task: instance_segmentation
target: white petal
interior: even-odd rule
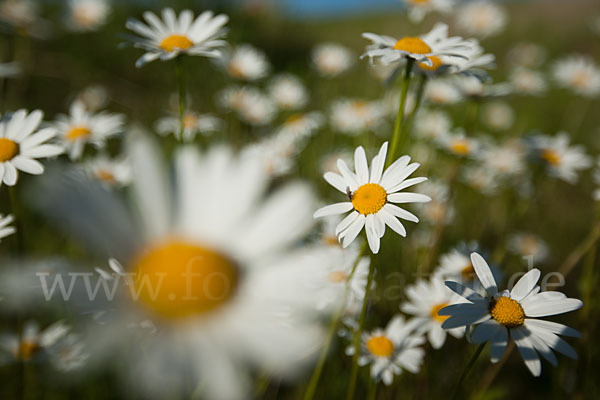
[[[400,221],[395,217],[389,213],[384,208],[377,213],[385,223],[387,225],[393,230],[401,236],[406,237],[406,230]]]
[[[356,219],[359,215],[358,211],[354,211],[347,216],[336,226],[335,230],[335,234],[338,235],[343,231],[347,229]]]
[[[406,192],[400,193],[395,193],[387,195],[387,200],[394,203],[402,203],[423,202],[427,202],[432,201],[430,197],[423,194]]]
[[[337,164],[338,168],[342,175],[345,181],[352,191],[354,191],[360,186],[357,179],[356,175],[352,172],[350,170],[347,165],[342,159],[338,159]]]
[[[328,172],[324,174],[324,179],[332,186],[338,190],[343,193],[346,193],[349,186],[343,178],[343,177],[335,173],[331,172]]]
[[[530,302],[522,304],[526,316],[531,317],[539,317],[555,315],[564,313],[579,309],[583,306],[583,302],[581,300],[570,298],[565,299],[544,301],[542,300],[530,303]]]
[[[499,333],[497,332],[501,329],[506,330],[506,328],[501,325],[493,319],[490,319],[478,325],[475,329],[472,335],[472,341],[478,344],[489,341]]]
[[[369,182],[374,183],[378,183],[381,179],[385,162],[387,152],[388,142],[384,142],[377,156],[373,158],[371,168],[371,173]]]
[[[578,338],[582,337],[581,333],[574,329],[562,324],[550,321],[535,319],[530,319],[526,318],[525,323],[528,327],[532,327],[546,330],[555,334],[566,336],[576,337]]]
[[[517,301],[521,301],[525,297],[528,295],[535,286],[539,279],[541,273],[539,269],[535,268],[528,272],[522,277],[518,281],[513,288],[511,292],[511,298]]]
[[[537,354],[527,335],[529,333],[525,330],[520,327],[519,328],[511,329],[511,334],[522,356],[527,367],[534,376],[540,376],[541,372],[541,363]]]
[[[352,242],[358,235],[364,226],[365,225],[366,217],[360,213],[357,219],[353,222],[345,232],[342,244],[344,248],[348,247]]]
[[[384,205],[383,209],[390,213],[392,215],[396,217],[400,218],[413,222],[418,223],[419,221],[418,217],[411,213],[395,205],[388,203]]]
[[[9,186],[13,186],[16,184],[18,175],[17,171],[13,164],[10,162],[6,162],[5,164],[4,162],[5,170],[3,180],[5,184]]]
[[[457,282],[451,281],[446,281],[445,284],[447,287],[462,297],[468,300],[473,301],[480,301],[484,300],[482,296],[471,289]]]
[[[337,203],[325,206],[316,211],[313,215],[314,218],[318,218],[328,216],[341,214],[349,211],[353,209],[352,203],[348,202],[343,202],[341,203]]]
[[[486,290],[489,295],[495,295],[498,291],[496,283],[491,271],[486,261],[477,253],[473,252],[471,255],[471,261],[474,269],[479,279],[483,286]]]
[[[354,165],[358,179],[359,185],[363,185],[369,182],[369,174],[368,165],[364,148],[361,146],[355,149],[354,160],[355,165]]]
[[[375,217],[373,214],[369,214],[366,218],[365,228],[368,241],[371,251],[375,254],[379,253],[380,243],[380,238],[376,230],[375,223]]]
[[[43,165],[39,162],[30,158],[29,158],[20,155],[13,158],[11,162],[15,167],[24,172],[35,175],[43,174],[44,170]]]
[[[499,329],[494,337],[490,341],[490,358],[492,363],[498,362],[503,356],[507,346],[508,342],[508,331],[505,327],[501,326],[502,329]]]

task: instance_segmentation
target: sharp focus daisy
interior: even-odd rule
[[[491,362],[498,362],[504,353],[510,336],[517,346],[527,367],[534,376],[541,375],[541,364],[538,353],[555,367],[558,362],[552,349],[575,359],[577,355],[571,346],[558,335],[578,337],[582,336],[577,331],[564,325],[538,318],[561,314],[582,308],[583,304],[580,300],[571,298],[559,292],[540,292],[540,288],[537,284],[541,274],[537,268],[532,269],[519,279],[511,290],[499,291],[496,282],[486,261],[477,253],[471,253],[471,259],[475,272],[486,292],[483,296],[456,282],[447,281],[446,285],[469,302],[450,305],[439,311],[440,315],[450,317],[441,325],[447,329],[476,325],[472,334],[472,342],[477,343],[490,342]]]
[[[273,78],[269,86],[269,93],[271,97],[280,109],[285,110],[293,110],[301,108],[308,102],[308,92],[300,80],[300,79],[293,75],[289,74],[283,74]]]
[[[322,43],[313,49],[312,54],[312,61],[314,66],[322,76],[329,77],[334,77],[340,75],[351,67],[354,63],[354,54],[347,48],[341,45],[334,43]]]
[[[166,8],[162,10],[162,20],[155,14],[149,11],[144,12],[143,16],[146,23],[133,19],[127,20],[126,27],[142,37],[131,37],[134,46],[147,52],[136,61],[136,67],[141,67],[146,63],[159,59],[166,61],[176,57],[181,54],[217,58],[221,56],[220,48],[227,44],[223,39],[226,32],[223,26],[228,22],[228,17],[222,14],[215,16],[212,11],[205,11],[194,19],[194,13],[190,10],[183,10],[178,17],[172,8]]]
[[[425,341],[424,337],[414,332],[415,325],[413,321],[406,322],[403,316],[395,316],[389,322],[385,329],[376,329],[368,333],[363,334],[361,340],[361,352],[358,359],[358,364],[362,366],[370,364],[370,372],[371,378],[382,382],[386,385],[391,385],[395,376],[401,374],[404,369],[414,374],[420,370],[424,355],[424,350],[420,347]],[[349,347],[345,350],[347,355],[352,355],[355,347]]]
[[[68,23],[74,30],[81,31],[92,31],[97,29],[104,24],[111,10],[108,0],[69,0],[69,16]]]
[[[0,214],[0,239],[2,239],[15,233],[16,229],[10,225],[14,220],[13,216],[11,215],[3,216],[5,215]]]
[[[552,66],[552,76],[559,86],[569,89],[580,95],[590,97],[594,97],[600,94],[600,68],[589,58],[584,56],[574,55],[559,60]]]
[[[106,112],[92,113],[87,110],[82,102],[76,101],[71,104],[69,115],[59,115],[56,119],[54,126],[62,139],[62,143],[72,160],[76,160],[82,157],[86,144],[91,144],[98,148],[103,148],[107,139],[122,132],[124,123],[124,116],[120,114],[115,114]]]
[[[43,112],[36,110],[28,114],[26,110],[21,109],[11,115],[5,114],[0,121],[0,182],[12,187],[17,183],[18,174],[17,170],[36,175],[44,173],[44,167],[37,159],[57,156],[65,151],[62,146],[47,143],[56,136],[56,129],[49,127],[37,130],[42,120]]]
[[[585,152],[584,147],[580,145],[570,146],[570,138],[567,132],[559,132],[556,136],[542,135],[537,135],[533,137],[530,143],[534,152],[547,166],[549,174],[570,183],[576,183],[578,180],[578,171],[589,168],[592,164],[592,160]]]
[[[422,21],[426,14],[430,12],[434,12],[447,13],[451,11],[454,4],[454,0],[403,0],[408,8],[408,14],[410,19],[414,22],[418,22]]]
[[[401,311],[414,316],[412,320],[415,323],[417,331],[427,335],[428,340],[434,349],[440,349],[444,344],[448,333],[457,338],[461,338],[464,334],[464,329],[461,328],[453,329],[447,331],[442,328],[442,324],[448,317],[439,315],[438,311],[450,304],[457,303],[461,298],[455,294],[444,285],[444,281],[434,276],[429,281],[419,280],[414,284],[407,287],[406,290],[407,301],[401,305]]]
[[[188,111],[184,113],[183,120],[183,138],[177,138],[187,142],[193,141],[198,134],[205,135],[209,135],[220,130],[223,126],[223,121],[211,114],[202,114],[192,111]],[[180,134],[181,120],[175,116],[170,116],[159,119],[156,123],[156,129],[159,134],[164,136],[171,134],[176,137]]]
[[[380,241],[384,234],[386,225],[402,236],[406,236],[406,231],[399,219],[403,219],[414,222],[418,222],[418,218],[413,214],[399,207],[393,203],[403,204],[417,202],[429,202],[431,198],[423,194],[408,192],[402,192],[402,190],[422,182],[428,178],[420,177],[407,179],[419,166],[418,162],[410,164],[410,156],[400,157],[384,171],[387,152],[387,142],[385,142],[378,153],[373,159],[369,169],[364,148],[360,145],[354,152],[354,165],[356,172],[352,172],[344,161],[340,159],[337,164],[341,175],[333,172],[328,172],[323,176],[328,183],[347,196],[347,201],[326,206],[316,211],[314,217],[316,218],[350,212],[338,225],[335,232],[344,247],[349,246],[363,229],[365,229],[370,248],[373,253],[379,253]]]
[[[175,153],[172,181],[157,147],[145,137],[130,137],[128,151],[135,177],[130,187],[134,202],[130,212],[106,191],[93,190],[94,201],[82,202],[82,215],[69,211],[59,216],[60,204],[72,204],[71,196],[80,197],[82,181],[63,179],[47,185],[48,197],[44,199],[45,207],[64,223],[65,218],[83,241],[90,237],[89,224],[93,224],[92,237],[98,237],[98,229],[103,231],[103,244],[111,253],[116,254],[121,266],[111,267],[116,273],[113,279],[125,284],[113,301],[109,324],[90,326],[90,344],[104,343],[91,357],[103,357],[107,363],[114,364],[114,354],[124,355],[130,371],[136,371],[128,386],[140,390],[145,398],[163,398],[186,387],[201,385],[203,397],[223,399],[242,399],[252,395],[248,365],[279,377],[292,378],[317,355],[323,335],[319,323],[310,317],[316,306],[314,299],[307,299],[297,285],[304,277],[307,258],[319,269],[337,262],[315,247],[298,246],[311,230],[314,222],[310,217],[315,201],[310,188],[301,182],[291,182],[272,189],[261,160],[244,152],[237,154],[225,146],[214,147],[204,153],[191,146],[184,146]],[[157,328],[152,331],[128,328],[131,324],[149,320]],[[122,282],[121,271],[133,277]]]
[[[265,54],[260,50],[249,44],[243,44],[238,46],[230,52],[226,52],[222,60],[225,69],[230,76],[236,79],[251,81],[255,81],[264,77],[269,73],[270,65]]]
[[[505,10],[493,2],[484,0],[469,2],[464,3],[456,12],[457,24],[460,30],[470,35],[481,37],[489,37],[500,33],[506,25],[508,18]]]
[[[360,57],[369,57],[370,60],[377,59],[384,64],[392,64],[400,62],[407,58],[415,60],[424,68],[436,69],[443,65],[449,66],[454,65],[457,60],[466,60],[471,52],[476,43],[472,41],[466,41],[459,37],[447,37],[447,25],[439,23],[428,33],[419,37],[413,36],[408,36],[397,39],[387,36],[382,36],[371,33],[363,33],[363,37],[373,42],[368,46],[365,53]]]

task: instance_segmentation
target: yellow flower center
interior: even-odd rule
[[[347,278],[347,274],[343,271],[341,270],[337,270],[339,271],[332,271],[328,276],[328,278],[331,282],[336,283],[340,283],[345,282]]]
[[[159,47],[165,51],[172,52],[178,49],[180,50],[184,50],[188,49],[194,45],[194,44],[187,36],[179,34],[172,34],[164,39],[160,42]]]
[[[518,302],[508,297],[503,296],[498,299],[491,302],[489,308],[491,316],[499,323],[509,328],[515,328],[524,324],[525,315],[522,307]]]
[[[231,60],[227,66],[227,70],[230,76],[240,79],[245,77],[244,69],[243,68],[240,63],[235,60]]]
[[[393,48],[397,50],[400,50],[415,54],[426,54],[431,52],[431,48],[423,40],[418,37],[404,37],[397,41]]]
[[[372,355],[379,357],[390,357],[394,350],[394,346],[392,342],[387,337],[383,336],[374,336],[369,338],[366,344],[367,348]]]
[[[418,64],[421,69],[425,70],[434,71],[436,70],[443,65],[443,64],[441,60],[438,56],[428,56],[430,57],[426,57],[432,62],[432,65],[428,65],[424,62],[419,62]]]
[[[590,74],[588,72],[584,71],[579,71],[573,75],[571,81],[574,87],[582,89],[587,87],[591,78]]]
[[[324,235],[322,239],[323,243],[330,246],[339,246],[340,243],[339,242],[337,237],[333,235]]]
[[[374,183],[370,183],[360,186],[352,195],[352,203],[355,210],[364,215],[373,214],[377,213],[386,203],[387,199],[387,193],[383,187]]]
[[[441,304],[435,305],[431,310],[431,317],[436,321],[440,323],[443,323],[447,318],[448,320],[449,316],[443,316],[439,315],[439,311],[443,308],[449,305],[447,304],[449,303],[443,303]]]
[[[184,128],[188,129],[192,129],[195,128],[198,122],[198,118],[195,114],[191,113],[186,113],[183,118],[183,124]]]
[[[96,171],[95,175],[99,180],[112,184],[116,182],[116,178],[112,172],[105,169],[101,169]]]
[[[88,128],[84,126],[76,126],[74,127],[73,127],[67,132],[66,137],[69,140],[74,140],[88,136],[91,134],[91,130]]]
[[[176,240],[170,240],[151,247],[134,262],[134,272],[137,273],[134,289],[145,306],[160,316],[168,318],[188,317],[205,313],[223,305],[233,294],[238,284],[238,270],[231,260],[219,253],[184,241]]]
[[[303,120],[304,118],[304,114],[300,113],[296,113],[287,118],[284,123],[286,125],[292,125],[297,123]]]
[[[470,145],[468,141],[463,139],[457,139],[451,144],[450,148],[452,152],[458,155],[465,155],[469,154],[470,150]]]
[[[561,158],[559,154],[555,151],[551,149],[544,149],[541,154],[541,158],[545,160],[548,164],[555,166],[559,166],[561,162]]]
[[[19,145],[15,141],[5,138],[0,138],[0,162],[8,161],[15,157],[19,152]]]
[[[35,341],[31,341],[23,340],[20,344],[18,351],[17,357],[24,361],[28,361],[32,359],[41,349],[39,343]]]
[[[476,278],[476,274],[473,266],[470,262],[468,265],[464,267],[461,271],[461,277],[466,281],[474,280]]]

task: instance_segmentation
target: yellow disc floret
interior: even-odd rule
[[[331,283],[340,283],[345,282],[348,277],[345,271],[339,270],[335,271],[333,271],[329,273],[328,277]]]
[[[559,154],[555,151],[551,149],[543,149],[541,153],[541,158],[547,162],[549,164],[553,166],[559,166],[561,162],[561,158]]]
[[[15,141],[5,138],[0,138],[0,162],[8,161],[15,157],[19,152],[19,145]]]
[[[436,321],[442,324],[445,320],[449,318],[449,316],[445,316],[439,315],[439,311],[443,308],[449,305],[447,304],[449,303],[441,303],[443,304],[438,304],[431,308],[431,317]]]
[[[508,297],[503,296],[499,298],[492,300],[489,307],[490,314],[497,322],[509,328],[516,328],[524,324],[525,315],[522,307],[518,302]]]
[[[428,44],[418,37],[404,37],[397,41],[393,48],[397,50],[400,50],[415,54],[427,54],[432,51]]]
[[[89,136],[91,134],[91,130],[87,127],[83,126],[73,126],[66,134],[66,138],[70,140],[74,140]]]
[[[134,289],[138,297],[146,307],[160,316],[170,318],[188,317],[205,313],[223,305],[233,294],[238,284],[238,270],[232,261],[218,252],[180,240],[170,240],[154,246],[145,251],[134,263],[135,281]]]
[[[352,194],[352,203],[355,210],[364,215],[373,214],[377,213],[386,203],[387,199],[387,193],[383,187],[374,183],[369,183],[361,186]]]
[[[194,44],[187,36],[179,34],[172,34],[164,39],[160,42],[159,47],[163,50],[168,52],[172,52],[178,49],[181,50],[186,50],[193,46]]]
[[[384,336],[373,336],[367,340],[366,347],[370,353],[377,357],[390,357],[394,350],[394,346],[390,339]]]

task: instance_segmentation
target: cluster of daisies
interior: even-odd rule
[[[308,62],[321,79],[336,80],[363,59],[375,76],[390,85],[401,80],[402,88],[372,100],[344,97],[333,100],[327,112],[312,110],[311,93],[297,75],[276,73],[266,54],[250,44],[227,44],[227,15],[166,8],[126,22],[131,46],[144,51],[136,62],[137,68],[158,60],[175,64],[184,75],[182,58],[196,56],[207,58],[230,82],[214,99],[226,116],[203,112],[188,105],[185,85],[179,86],[179,105],[154,123],[153,132],[127,122],[123,114],[108,111],[110,96],[101,85],[81,90],[66,113],[44,122],[42,111],[5,113],[0,120],[0,184],[11,187],[13,199],[19,173],[42,175],[45,159],[59,159],[45,177],[36,179],[32,207],[106,261],[66,285],[48,282],[73,278],[71,263],[55,268],[19,260],[18,267],[39,279],[36,285],[16,273],[0,287],[0,303],[21,304],[20,313],[41,290],[70,288],[72,310],[82,321],[75,330],[62,320],[42,329],[32,320],[20,325],[14,333],[0,336],[0,364],[51,360],[56,370],[75,371],[124,360],[127,370],[125,386],[146,398],[171,398],[188,389],[210,399],[241,399],[250,397],[257,372],[284,380],[298,379],[316,363],[307,396],[312,399],[330,345],[340,324],[348,342],[346,350],[356,368],[369,365],[371,379],[389,386],[401,372],[419,373],[428,343],[435,349],[443,348],[448,335],[480,344],[490,342],[490,361],[499,362],[512,339],[534,377],[541,374],[540,356],[557,366],[555,351],[576,359],[575,350],[559,336],[579,337],[577,330],[543,318],[576,310],[584,304],[559,292],[542,290],[540,269],[532,268],[505,291],[498,288],[505,275],[499,266],[491,268],[479,252],[467,245],[438,256],[439,240],[455,215],[453,204],[457,181],[467,184],[488,197],[507,187],[527,198],[543,172],[574,185],[581,171],[595,164],[581,145],[572,145],[568,132],[550,135],[534,132],[523,138],[494,139],[516,126],[519,116],[505,99],[509,96],[536,96],[551,90],[541,69],[546,59],[542,48],[528,42],[515,47],[507,55],[511,69],[506,82],[493,83],[486,72],[495,66],[496,56],[486,53],[479,40],[501,33],[508,19],[503,9],[487,0],[462,4],[455,13],[457,29],[473,38],[451,36],[449,26],[440,22],[421,36],[394,37],[367,32],[362,35],[369,43],[360,57],[345,46],[328,42],[315,47]],[[383,328],[365,326],[380,253],[390,252],[387,229],[404,238],[415,229],[413,243],[429,250],[431,273],[407,286],[397,312]],[[321,161],[324,181],[337,190],[332,204],[323,204],[308,183],[291,177],[307,144],[330,150],[333,133],[351,136],[356,148],[328,153]],[[600,71],[591,59],[575,56],[553,63],[551,72],[556,85],[586,99],[600,94]],[[76,30],[92,30],[104,24],[111,7],[106,1],[70,0],[69,22]],[[501,244],[511,253],[544,261],[550,252],[542,237],[519,231]],[[34,2],[8,0],[1,3],[2,17],[21,29],[35,24]],[[453,0],[406,0],[410,20],[420,22],[428,12],[454,13]],[[0,215],[0,239],[24,240],[16,207],[11,215]],[[235,128],[247,136],[243,147],[207,142]],[[468,112],[462,124],[454,127],[453,116],[457,104]],[[19,71],[18,64],[0,66],[6,79]],[[333,320],[329,334],[323,329],[323,319]],[[432,178],[413,176],[419,168]]]

